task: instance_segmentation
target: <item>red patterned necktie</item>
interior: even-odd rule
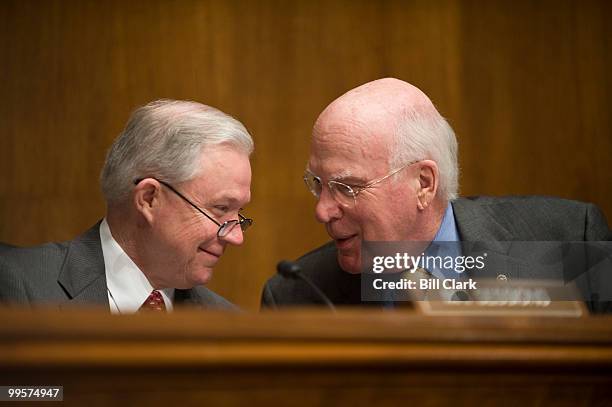
[[[139,311],[146,311],[165,312],[166,310],[165,304],[160,292],[154,289],[149,296],[139,309]]]

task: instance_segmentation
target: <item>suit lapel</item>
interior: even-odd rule
[[[530,225],[519,214],[515,213],[515,209],[511,203],[499,200],[493,205],[481,204],[472,200],[460,198],[452,203],[461,240],[464,255],[479,256],[486,254],[485,268],[473,277],[495,278],[502,275],[510,279],[563,279],[563,269],[557,263],[550,266],[542,263],[542,254],[549,250],[545,242],[539,242]],[[517,241],[517,236],[521,236],[522,241]]]
[[[525,274],[529,267],[509,254],[512,245],[513,233],[511,229],[511,223],[505,221],[505,217],[500,213],[493,213],[491,208],[468,199],[460,198],[452,202],[453,208],[462,246],[464,256],[485,256],[486,269],[476,272],[472,271],[473,277],[482,278],[496,278],[502,275],[510,279],[515,279]]]
[[[62,308],[75,305],[94,304],[109,306],[106,281],[104,261],[99,234],[99,223],[71,242],[70,242],[67,253],[58,278],[58,282],[69,296],[68,301],[61,305]]]

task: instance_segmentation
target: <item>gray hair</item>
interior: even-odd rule
[[[396,131],[396,143],[390,164],[391,168],[396,168],[411,161],[427,159],[431,159],[438,164],[440,180],[438,195],[448,201],[456,199],[458,195],[458,177],[459,173],[458,160],[458,147],[454,131],[445,119],[433,107],[421,108],[417,106],[407,111],[399,121]]]
[[[108,203],[117,203],[127,198],[135,180],[144,177],[155,177],[170,183],[179,183],[189,180],[198,175],[202,150],[207,147],[225,144],[250,156],[254,148],[253,140],[247,130],[239,121],[215,108],[191,101],[158,100],[134,110],[124,130],[114,141],[107,154],[100,178],[103,193]]]

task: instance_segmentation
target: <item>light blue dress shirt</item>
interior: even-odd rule
[[[425,256],[439,256],[443,258],[448,256],[454,258],[456,258],[462,255],[461,246],[458,230],[456,224],[453,208],[450,202],[449,202],[440,226],[431,244],[425,252]],[[449,278],[460,279],[464,274],[458,273],[453,269],[441,268],[434,267],[427,270],[437,278]]]

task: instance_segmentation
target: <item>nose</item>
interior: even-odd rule
[[[315,216],[318,221],[322,223],[327,223],[333,220],[338,219],[342,217],[342,210],[340,206],[334,198],[328,188],[323,188],[320,195],[315,208]]]
[[[230,244],[235,245],[239,245],[243,244],[244,240],[244,235],[240,225],[235,225],[226,236],[220,237],[218,238],[221,240],[225,241]]]

